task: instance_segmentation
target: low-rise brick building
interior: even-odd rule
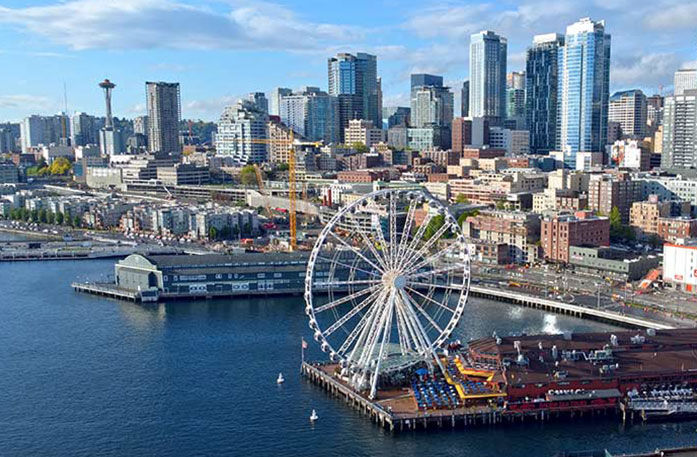
[[[608,246],[610,242],[610,223],[608,218],[595,216],[591,211],[579,211],[573,214],[558,214],[544,217],[541,224],[541,246],[545,259],[565,263],[569,263],[569,246]]]

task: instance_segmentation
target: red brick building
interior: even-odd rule
[[[659,218],[658,223],[657,236],[663,240],[670,243],[674,243],[679,239],[697,238],[697,219],[680,217],[678,218]]]
[[[541,245],[545,259],[565,263],[569,261],[569,246],[610,246],[610,222],[608,218],[594,216],[592,212],[586,211],[579,211],[574,214],[557,215],[543,218],[541,226]]]
[[[487,159],[491,158],[504,157],[506,152],[504,149],[488,148],[464,148],[462,154],[462,158],[471,159]]]

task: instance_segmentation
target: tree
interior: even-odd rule
[[[39,217],[38,216],[38,210],[35,209],[30,211],[30,218],[32,222],[38,222]]]
[[[440,228],[444,225],[445,221],[445,215],[437,215],[431,219],[429,223],[424,232],[424,240],[428,240],[434,236]]]
[[[470,211],[465,211],[459,216],[457,220],[458,224],[462,227],[467,218],[476,216],[480,213],[479,212],[478,210],[474,210]]]
[[[279,171],[288,171],[289,169],[289,164],[287,163],[279,163],[276,168]]]
[[[47,214],[48,214],[47,210],[44,208],[43,208],[38,211],[38,220],[42,223],[46,223],[48,222],[48,218]]]
[[[51,175],[61,176],[66,174],[72,169],[72,164],[68,158],[64,157],[57,157],[53,162],[50,167],[50,171]]]
[[[617,206],[614,206],[611,211],[609,218],[610,224],[610,235],[613,240],[617,240],[623,238],[625,233],[624,228],[622,222],[621,215]]]
[[[506,202],[503,200],[497,200],[495,204],[497,210],[502,210],[506,208]]]
[[[73,219],[73,227],[81,227],[81,221],[80,217],[76,215]]]
[[[61,212],[57,212],[55,216],[55,223],[59,225],[62,225],[64,222],[64,214]]]
[[[468,204],[469,202],[469,201],[464,194],[458,194],[456,197],[455,202],[459,204]]]
[[[48,212],[47,217],[47,222],[50,224],[55,224],[56,220],[56,214],[52,212]]]
[[[217,229],[214,227],[210,227],[208,232],[208,236],[210,240],[215,240],[217,237]]]
[[[353,142],[350,147],[356,151],[358,153],[365,153],[369,152],[369,148],[363,143],[359,142]]]
[[[248,235],[252,234],[251,233],[251,225],[249,223],[245,223],[243,229],[244,233]]]
[[[240,179],[242,184],[246,186],[257,185],[256,170],[254,165],[247,165],[241,169],[240,174]]]

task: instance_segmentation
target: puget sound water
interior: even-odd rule
[[[696,422],[623,426],[614,420],[536,424],[393,434],[383,430],[299,376],[301,336],[310,342],[307,358],[321,358],[307,325],[301,297],[178,302],[147,306],[74,293],[69,283],[77,278],[95,278],[113,272],[113,260],[96,261],[0,263],[0,456],[381,456],[552,456],[557,451],[608,448],[612,451],[644,451],[661,447],[694,444],[697,439]],[[492,334],[605,330],[611,326],[473,298],[468,304],[460,336],[463,341]],[[313,407],[321,418],[312,426],[308,418]],[[280,386],[275,383],[278,372],[284,372],[286,383]]]

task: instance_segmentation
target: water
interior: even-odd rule
[[[73,293],[68,284],[77,277],[111,274],[114,261],[97,261],[0,264],[0,440],[0,456],[78,456],[303,455],[498,456],[550,456],[562,449],[605,448],[626,452],[694,443],[696,422],[624,426],[613,421],[515,426],[393,435],[389,434],[298,376],[301,336],[311,339],[300,297],[257,300],[179,302],[147,306]],[[606,330],[613,327],[494,302],[471,300],[466,311],[462,340],[497,333]],[[321,419],[313,426],[307,418],[314,407]],[[275,384],[279,370],[284,373],[287,382],[280,387]],[[311,342],[308,357],[321,357],[316,346]]]

